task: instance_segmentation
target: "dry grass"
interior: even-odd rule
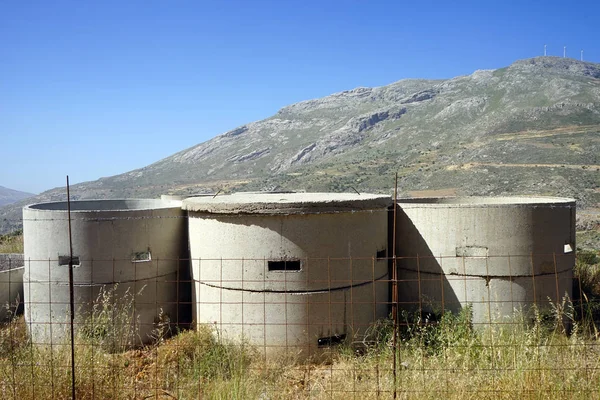
[[[12,233],[4,235],[0,235],[0,254],[9,253],[23,253],[23,238],[22,231],[17,231]]]
[[[122,351],[106,341],[118,336],[121,331],[114,320],[102,318],[115,312],[115,300],[105,296],[101,301],[108,303],[95,310],[93,330],[81,332],[76,341],[77,399],[350,399],[389,399],[395,389],[399,399],[572,399],[600,398],[600,347],[595,315],[595,289],[599,281],[595,254],[580,258],[577,269],[587,301],[575,304],[566,301],[545,314],[535,313],[533,317],[519,316],[482,331],[471,326],[469,308],[457,315],[447,313],[436,322],[402,313],[397,352],[392,351],[392,324],[385,320],[372,331],[368,346],[342,345],[334,349],[332,358],[324,362],[301,363],[288,358],[265,361],[258,349],[247,345],[222,342],[210,327],[179,333],[167,339],[162,331],[156,331],[154,344],[136,350]],[[24,319],[19,317],[0,328],[0,395],[5,399],[70,399],[70,345],[36,346],[28,341]],[[395,354],[398,368],[395,381],[392,367]],[[119,317],[119,322],[131,327],[131,321]]]
[[[128,399],[158,398],[163,399],[306,399],[390,398],[394,388],[392,368],[393,358],[388,325],[381,327],[382,342],[357,354],[350,345],[338,348],[329,362],[304,364],[286,360],[265,362],[256,350],[248,346],[221,343],[209,328],[185,332],[142,349],[110,354],[88,338],[79,338],[76,343],[77,396],[81,399],[101,398]],[[409,399],[521,398],[532,399],[597,398],[600,394],[600,352],[593,333],[584,331],[583,326],[576,323],[568,336],[562,331],[561,324],[549,325],[546,319],[539,316],[531,325],[520,318],[489,331],[474,331],[468,321],[468,313],[457,316],[448,315],[435,325],[416,320],[403,325],[397,353],[398,370],[396,384],[398,398]],[[21,317],[0,329],[0,392],[5,399],[54,398],[70,398],[70,359],[69,346],[39,347],[27,342],[25,323]]]

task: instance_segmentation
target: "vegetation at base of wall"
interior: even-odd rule
[[[118,296],[118,283],[110,288],[102,287],[89,313],[79,312],[75,315],[81,315],[78,322],[80,339],[86,342],[89,346],[99,348],[108,353],[122,352],[134,346],[139,336],[139,316],[135,316],[134,307],[135,294],[128,289],[122,295]]]
[[[23,234],[22,230],[18,230],[11,233],[0,235],[0,254],[9,253],[23,253]]]
[[[600,251],[594,250],[578,250],[577,255],[574,273],[579,279],[581,283],[581,290],[589,296],[590,295],[600,296]]]
[[[600,250],[584,250],[578,249],[574,273],[576,278],[573,290],[573,297],[578,300],[573,304],[577,319],[584,321],[596,321],[596,324],[589,325],[595,329],[600,319]],[[600,337],[600,331],[596,330],[596,336]]]
[[[136,350],[109,352],[85,335],[78,337],[76,343],[76,392],[79,399],[98,398],[127,399],[135,398],[220,399],[270,399],[311,398],[344,399],[356,397],[363,399],[390,398],[394,388],[393,324],[386,319],[371,330],[360,346],[349,343],[333,348],[328,359],[304,363],[290,357],[265,361],[258,349],[243,343],[234,344],[221,339],[209,325],[194,331],[186,331]],[[595,338],[580,321],[570,320],[571,329],[567,335],[561,328],[563,322],[548,323],[548,317],[535,312],[533,319],[521,315],[489,328],[473,329],[469,307],[458,314],[446,313],[438,320],[402,312],[396,357],[397,370],[395,386],[400,398],[415,399],[504,397],[529,399],[550,398],[594,398],[600,391],[599,347]],[[0,391],[5,399],[37,398],[70,398],[70,345],[36,346],[28,341],[23,317],[14,319],[0,329]]]
[[[597,398],[600,394],[600,349],[597,325],[600,321],[594,312],[594,299],[600,296],[598,271],[600,254],[596,252],[579,253],[575,272],[581,281],[583,302],[572,304],[567,298],[560,304],[552,304],[543,311],[534,310],[528,314],[518,314],[497,324],[474,328],[470,306],[456,314],[416,313],[400,312],[397,351],[393,350],[393,323],[390,319],[381,320],[367,331],[364,339],[357,343],[346,342],[331,349],[327,358],[303,363],[292,356],[265,360],[259,348],[243,343],[231,343],[220,337],[212,326],[201,326],[197,331],[183,331],[169,337],[168,326],[158,324],[152,335],[153,343],[130,351],[113,344],[135,335],[135,320],[129,310],[134,296],[115,297],[115,289],[101,291],[95,308],[83,323],[87,323],[76,338],[76,393],[78,399],[104,398],[119,399],[145,398],[174,399],[349,399],[390,399],[395,388],[402,399],[522,398],[531,399]],[[24,317],[16,317],[0,328],[0,392],[5,399],[40,399],[71,398],[70,345],[37,346],[29,341]],[[395,381],[393,370],[394,356],[397,368]]]

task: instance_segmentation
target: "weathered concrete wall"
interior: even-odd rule
[[[223,337],[246,340],[271,354],[284,350],[299,353],[304,357],[321,353],[330,338],[346,335],[347,339],[357,339],[378,319],[386,316],[388,311],[388,265],[385,259],[387,244],[387,206],[392,200],[388,197],[364,197],[364,203],[358,197],[341,196],[342,203],[338,204],[336,195],[290,194],[268,194],[270,195],[224,196],[214,199],[186,199],[183,205],[189,210],[190,247],[192,262],[192,276],[195,283],[194,313],[197,323],[215,325]],[[352,212],[352,200],[356,210]]]
[[[0,321],[4,321],[12,315],[22,312],[23,300],[23,283],[24,259],[23,254],[0,254]]]
[[[456,311],[468,304],[472,305],[474,323],[484,323],[510,315],[515,308],[528,308],[532,303],[544,308],[551,302],[560,302],[564,295],[572,295],[572,274],[575,258],[575,201],[571,199],[551,198],[475,198],[411,199],[398,201],[396,251],[399,259],[399,299],[407,308],[439,311],[443,309]]]
[[[233,290],[215,287],[196,282],[195,300],[197,321],[204,324],[210,324],[217,329],[221,337],[238,341],[242,339],[255,346],[269,356],[285,353],[298,355],[302,358],[318,356],[329,349],[328,337],[345,337],[351,340],[361,340],[367,330],[376,321],[388,315],[389,291],[389,282],[386,276],[378,280],[349,288],[297,293],[273,292],[258,292],[242,290]]]
[[[71,203],[73,255],[79,259],[73,271],[76,318],[80,322],[86,319],[101,289],[114,290],[116,299],[123,299],[127,292],[135,294],[132,306],[134,317],[138,324],[135,328],[138,343],[147,342],[161,310],[174,322],[183,318],[179,314],[178,283],[181,267],[181,260],[187,259],[186,226],[182,210],[177,204],[156,200],[98,200],[94,201],[76,201]],[[24,208],[24,245],[26,261],[24,275],[25,317],[34,343],[60,342],[66,337],[69,307],[68,266],[69,247],[67,205],[62,202],[32,205]]]

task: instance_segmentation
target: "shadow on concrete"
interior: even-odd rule
[[[396,214],[396,247],[398,278],[398,295],[400,311],[440,314],[446,311],[458,312],[462,309],[462,305],[450,281],[444,272],[438,259],[434,255],[418,229],[401,207],[397,206]],[[393,231],[393,213],[390,213],[390,226]],[[454,278],[459,279],[458,275]]]

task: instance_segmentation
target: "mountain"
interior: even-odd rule
[[[20,200],[34,196],[36,195],[32,193],[23,192],[15,190],[0,186],[0,206],[2,206],[17,202]]]
[[[507,67],[494,70],[479,70],[470,75],[443,80],[410,79],[375,88],[362,87],[287,106],[269,118],[241,126],[141,169],[72,186],[73,198],[153,197],[166,192],[187,194],[213,191],[282,189],[317,191],[346,191],[350,190],[392,193],[396,171],[399,177],[400,195],[487,195],[538,194],[576,197],[584,207],[600,207],[600,64],[555,57],[538,57],[518,61]],[[18,223],[20,203],[0,209],[0,231]],[[36,200],[43,201],[64,199],[64,188],[42,193]]]

